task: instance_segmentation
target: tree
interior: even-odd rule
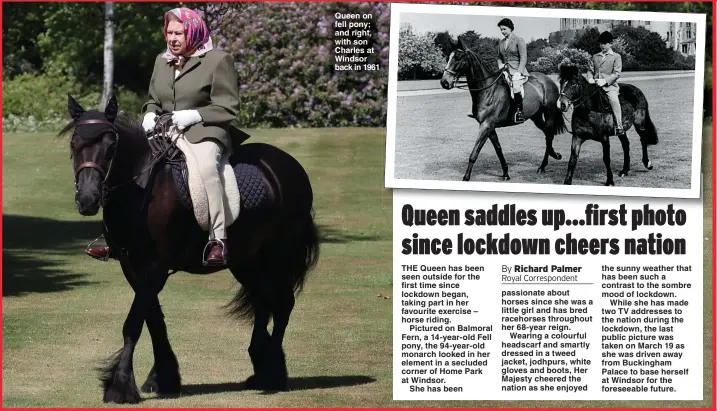
[[[104,6],[105,12],[105,26],[104,49],[104,70],[103,89],[102,96],[99,107],[102,108],[106,107],[112,94],[113,84],[114,60],[113,56],[114,40],[113,4],[112,2],[106,2]]]
[[[669,49],[659,34],[648,30],[643,27],[633,27],[625,25],[620,25],[615,27],[612,31],[613,36],[623,42],[624,51],[634,57],[634,67],[627,66],[639,70],[682,69],[679,63],[683,59],[678,59],[676,53]],[[620,53],[619,47],[614,49]]]
[[[492,37],[483,37],[471,30],[470,30],[458,36],[466,48],[470,49],[477,53],[487,64],[487,68],[494,71],[497,70],[498,47],[499,39]]]
[[[399,72],[404,78],[409,76],[414,79],[418,78],[419,73],[433,76],[442,72],[444,62],[442,56],[442,52],[434,43],[434,35],[430,34],[417,35],[409,30],[403,30],[400,35],[399,40],[399,56],[398,60]]]
[[[189,3],[181,3],[183,7],[187,7],[198,11],[202,16],[210,31],[214,35],[220,33],[229,28],[235,18],[237,13],[241,13],[249,6],[245,3],[220,2],[222,3],[208,2],[201,3],[193,2]]]
[[[598,39],[600,35],[600,31],[594,27],[583,29],[584,30],[579,30],[574,39],[570,42],[569,47],[583,50],[592,55],[601,51]]]
[[[3,44],[2,56],[3,60],[3,79],[10,79],[19,74],[40,71],[42,67],[42,59],[38,45],[38,37],[43,31],[43,17],[45,9],[53,7],[53,3],[14,3],[2,2],[3,20],[2,38]]]
[[[27,32],[31,35],[35,32],[37,48],[43,72],[87,85],[102,84],[104,75],[104,58],[105,12],[103,3],[29,3],[27,8],[40,15],[40,24]],[[167,6],[160,3],[122,3],[113,4],[113,57],[115,69],[113,75],[113,83],[123,85],[135,92],[146,93],[155,57],[165,46],[162,32],[163,16]],[[7,22],[12,25],[21,23]]]
[[[547,40],[542,38],[540,39],[534,40],[530,42],[526,45],[527,51],[527,58],[528,62],[535,61],[542,56],[542,50],[550,45]]]

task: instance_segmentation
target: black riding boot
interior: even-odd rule
[[[514,93],[514,99],[516,103],[517,109],[514,117],[514,121],[516,124],[521,123],[523,123],[525,120],[523,113],[523,101],[522,94],[520,93]]]

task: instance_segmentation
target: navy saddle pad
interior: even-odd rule
[[[256,165],[243,162],[234,155],[228,160],[233,167],[239,190],[241,207],[240,212],[259,210],[266,204],[268,196],[268,190],[266,186],[260,170]],[[185,160],[182,154],[181,161],[171,163],[173,177],[180,197],[183,204],[187,209],[192,210],[193,206],[188,183],[188,173]]]

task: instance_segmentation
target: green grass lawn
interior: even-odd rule
[[[384,188],[385,129],[348,129],[308,130],[252,130],[252,139],[281,146],[300,160],[309,173],[315,192],[316,219],[322,231],[322,254],[318,267],[310,276],[293,313],[285,341],[291,391],[274,394],[246,391],[238,384],[252,373],[247,351],[251,328],[228,319],[222,307],[235,293],[237,285],[227,270],[210,276],[173,275],[160,296],[172,344],[180,363],[184,393],[179,399],[159,399],[145,394],[142,407],[500,407],[533,406],[543,407],[658,406],[706,406],[710,405],[711,323],[711,207],[705,209],[705,328],[705,401],[684,403],[650,402],[392,402],[392,301],[389,297],[392,289],[392,192]],[[99,217],[82,218],[73,204],[72,174],[67,143],[48,134],[9,134],[3,136],[3,407],[103,407],[95,367],[122,346],[121,328],[133,297],[117,263],[101,263],[84,256],[84,246],[100,233]],[[135,376],[141,385],[152,364],[150,336],[145,329],[135,354]],[[706,154],[703,169],[710,170],[711,158]],[[705,184],[706,196],[712,188]]]
[[[388,404],[391,398],[391,300],[376,297],[391,294],[391,191],[383,188],[384,130],[369,129],[252,131],[252,140],[276,144],[298,157],[309,173],[315,192],[315,211],[322,234],[322,256],[294,310],[285,341],[292,392],[269,395],[240,390],[238,383],[252,373],[247,351],[251,329],[226,317],[222,308],[236,292],[236,282],[227,270],[210,276],[173,275],[160,297],[187,394],[179,399],[144,401],[141,406],[291,407],[300,406],[349,406],[357,404]],[[100,263],[84,256],[84,246],[99,234],[99,217],[82,218],[74,206],[68,143],[49,134],[10,134],[3,137],[3,298],[3,405],[7,407],[102,406],[100,386],[93,368],[122,345],[121,327],[133,297],[117,263]],[[152,364],[150,338],[145,329],[135,356],[135,375],[141,385]]]

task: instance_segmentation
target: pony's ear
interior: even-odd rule
[[[573,78],[579,74],[579,68],[571,62],[566,59],[559,65],[560,74],[562,78]]]
[[[113,94],[109,100],[106,108],[105,109],[105,115],[110,122],[114,122],[115,119],[117,115],[118,110],[118,106],[116,98],[117,97]]]
[[[463,43],[461,39],[459,38],[456,45],[456,48],[460,50],[465,50],[464,44]]]
[[[68,110],[70,117],[74,120],[76,120],[85,113],[85,109],[68,93]]]

